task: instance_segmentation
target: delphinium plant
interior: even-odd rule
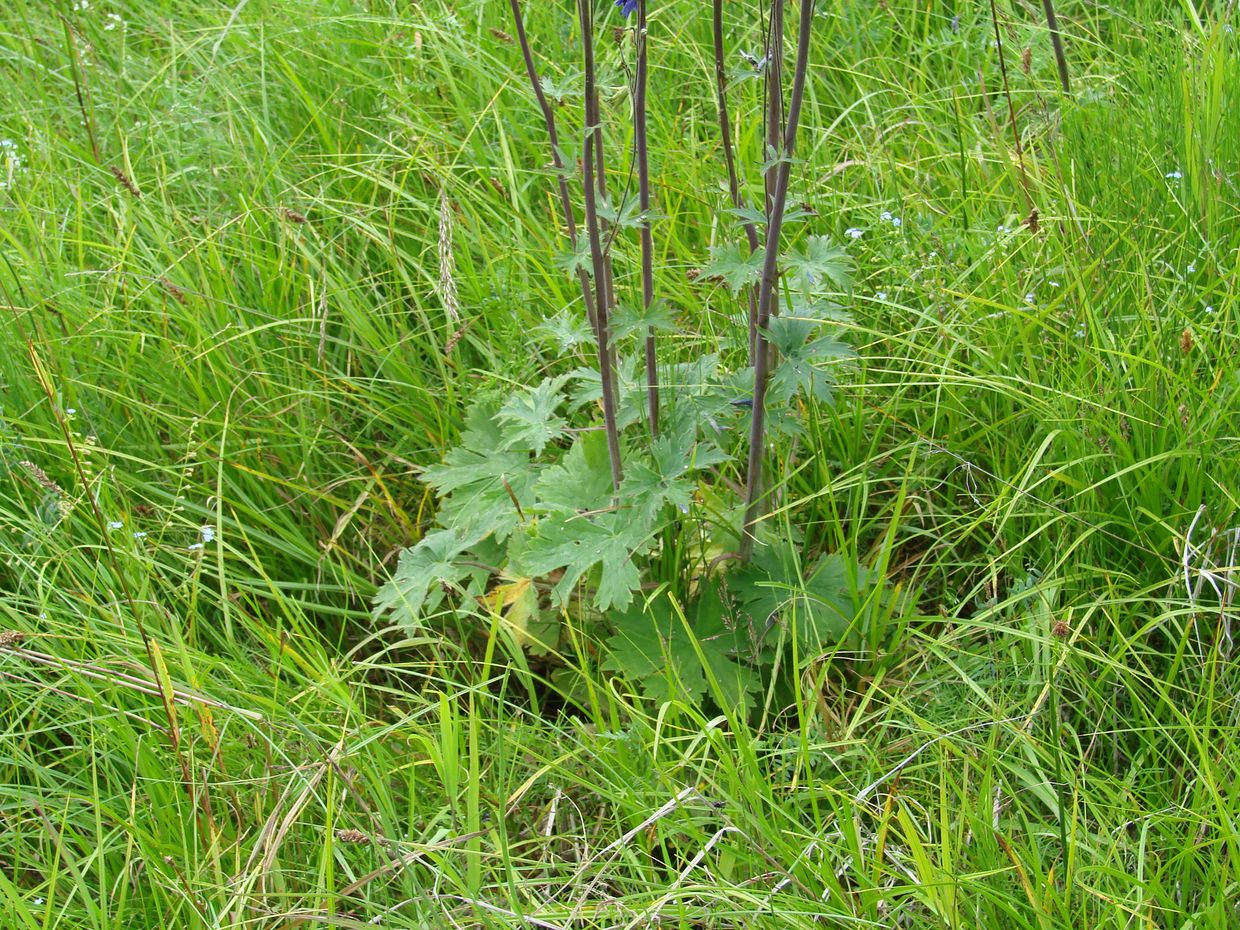
[[[726,348],[685,362],[659,349],[658,333],[676,328],[668,303],[655,295],[653,210],[646,114],[651,44],[646,0],[616,0],[615,9],[631,29],[631,150],[617,172],[600,101],[595,20],[613,12],[595,0],[575,3],[583,78],[579,130],[565,132],[553,103],[562,90],[540,74],[519,0],[508,0],[527,78],[545,125],[568,255],[563,263],[579,283],[584,322],[567,307],[544,326],[542,335],[567,354],[589,344],[592,365],[556,372],[540,384],[474,403],[458,446],[423,476],[439,497],[438,526],[401,555],[398,568],[375,598],[375,611],[414,629],[447,612],[502,621],[510,642],[531,653],[555,657],[571,624],[607,641],[602,667],[635,681],[651,696],[667,694],[673,682],[686,694],[742,706],[762,690],[782,645],[794,640],[813,654],[857,638],[876,600],[866,571],[834,553],[808,560],[797,550],[795,525],[766,518],[774,480],[765,474],[771,447],[798,432],[796,413],[832,400],[834,363],[851,358],[851,350],[839,337],[837,298],[848,290],[847,253],[824,236],[804,235],[793,249],[785,247],[788,195],[812,46],[814,0],[800,0],[792,68],[785,67],[785,3],[777,0],[765,11],[763,57],[747,56],[741,76],[762,81],[762,194],[751,204],[733,144],[723,2],[712,3],[714,86],[729,212],[739,220],[743,241],[715,246],[702,274],[727,286],[747,307],[744,352],[736,366]],[[618,241],[635,233],[640,249],[640,290],[634,299],[620,300],[611,256]],[[792,74],[786,110],[784,71]],[[636,204],[626,195],[635,177]]]

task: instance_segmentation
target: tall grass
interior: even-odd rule
[[[830,234],[848,243],[859,270],[849,324],[861,357],[833,407],[811,409],[804,435],[776,449],[769,508],[809,553],[842,551],[887,577],[905,597],[872,607],[859,651],[798,657],[791,701],[752,718],[676,698],[656,708],[599,672],[590,641],[552,666],[514,650],[499,627],[434,637],[371,627],[366,601],[398,552],[430,524],[434,502],[417,478],[455,439],[468,400],[570,364],[530,333],[581,294],[560,266],[563,212],[506,4],[93,2],[80,8],[11,0],[0,24],[0,399],[1,925],[23,928],[382,926],[697,927],[1227,927],[1239,920],[1235,586],[1238,427],[1237,296],[1240,53],[1228,4],[1055,3],[1072,71],[1072,96],[1063,94],[1045,18],[1035,4],[996,4],[1024,169],[1017,163],[988,4],[819,2],[790,198],[814,211],[787,235]],[[693,272],[715,242],[737,238],[719,130],[711,18],[692,5],[649,4],[648,122],[655,292],[675,294],[680,331],[659,344],[667,358],[748,354],[748,306]],[[579,130],[572,75],[556,70],[573,32],[571,10],[524,3],[539,70],[568,93],[556,116]],[[755,182],[763,154],[761,81],[735,81],[727,99],[741,176]],[[758,5],[725,5],[728,48],[763,47]],[[618,49],[600,42],[601,105],[624,117]],[[616,286],[641,292],[639,248],[616,237]],[[447,204],[458,323],[444,304],[441,206]],[[596,4],[600,32],[620,15]]]

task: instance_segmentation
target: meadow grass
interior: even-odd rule
[[[472,397],[582,364],[531,338],[534,327],[579,298],[555,256],[562,248],[543,132],[503,3],[251,2],[8,2],[0,22],[0,620],[0,928],[574,927],[1226,928],[1240,922],[1240,737],[1232,627],[1239,541],[1240,52],[1234,3],[1058,2],[1074,87],[1063,95],[1038,3],[998,3],[1019,151],[1013,139],[987,2],[821,0],[792,196],[815,213],[793,230],[846,242],[858,266],[847,329],[859,356],[832,404],[809,409],[805,435],[778,450],[773,515],[811,551],[842,552],[884,573],[906,596],[875,616],[859,653],[798,657],[793,702],[749,716],[676,698],[655,706],[603,672],[583,631],[554,676],[477,618],[449,618],[442,634],[375,625],[367,600],[432,519],[436,503],[417,475],[454,443]],[[744,307],[723,286],[694,276],[712,245],[736,240],[714,120],[709,17],[692,4],[652,4],[650,130],[658,291],[671,298],[681,327],[661,344],[665,362],[745,350]],[[567,82],[575,39],[568,10],[525,4],[540,67]],[[762,156],[756,81],[734,89],[737,146],[751,183]],[[761,47],[755,4],[727,5],[734,50]],[[637,288],[636,240],[615,244],[619,287]],[[605,75],[605,107],[627,114],[619,71]]]

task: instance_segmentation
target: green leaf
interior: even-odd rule
[[[697,441],[694,429],[684,428],[675,433],[665,433],[651,443],[651,457],[649,461],[630,461],[620,491],[621,505],[643,523],[652,523],[665,504],[674,505],[683,512],[687,512],[692,500],[695,483],[687,478],[693,471],[729,460],[727,456],[711,443]]]
[[[594,569],[599,570],[593,606],[602,611],[626,607],[632,602],[632,594],[640,582],[640,575],[632,556],[648,545],[647,532],[628,515],[612,512],[591,517],[575,516],[545,518],[525,537],[517,559],[521,572],[536,577],[563,570],[563,575],[553,589],[553,596],[560,606],[567,603],[579,581]]]
[[[797,285],[807,291],[813,292],[827,290],[833,285],[837,290],[846,290],[851,284],[851,262],[845,250],[840,246],[834,245],[827,236],[810,236],[800,250],[793,250],[782,256],[782,264],[786,272],[792,274]]]
[[[704,275],[722,280],[727,283],[734,293],[739,293],[744,287],[757,281],[761,272],[764,254],[760,251],[749,253],[746,245],[743,250],[741,244],[731,243],[711,248],[711,260],[703,270]]]
[[[770,169],[781,164],[786,164],[791,165],[800,163],[800,160],[791,158],[768,143],[765,147],[766,157],[761,166],[760,171],[765,176]]]
[[[617,425],[621,430],[641,419],[644,413],[646,400],[646,385],[638,379],[639,357],[633,356],[621,357],[616,367],[619,402],[617,413]],[[568,375],[575,385],[570,391],[570,409],[574,411],[591,404],[601,407],[602,393],[602,380],[597,368],[583,368],[576,369]]]
[[[792,625],[804,647],[811,650],[828,649],[853,643],[861,632],[854,627],[861,599],[860,594],[870,585],[870,572],[839,554],[824,555],[813,568],[801,573],[795,553],[789,547],[767,546],[758,551],[750,565],[729,577],[729,586],[759,636],[763,636],[774,621]]]
[[[576,441],[560,462],[545,468],[534,488],[536,506],[540,511],[572,513],[602,509],[610,505],[613,490],[606,435],[602,430],[582,432]]]
[[[835,378],[831,371],[819,366],[826,361],[843,361],[853,358],[854,353],[851,347],[829,334],[814,336],[821,327],[820,321],[794,317],[779,317],[770,319],[767,332],[769,341],[780,351],[780,360],[770,382],[768,397],[771,401],[787,403],[798,391],[809,397],[826,402],[832,401]]]
[[[459,588],[462,581],[474,572],[474,567],[460,564],[458,558],[479,540],[480,536],[454,528],[429,533],[413,547],[402,550],[395,573],[373,598],[373,616],[377,618],[390,611],[397,621],[414,630],[419,627],[421,617],[437,608],[445,598],[444,584]]]
[[[645,695],[661,703],[680,696],[697,704],[705,695],[709,685],[690,641],[678,627],[679,621],[666,611],[644,613],[639,609],[633,609],[615,619],[617,630],[607,641],[607,656],[602,665],[603,670],[616,672],[637,683]]]
[[[561,389],[568,379],[567,375],[545,380],[536,387],[523,390],[512,396],[500,409],[496,415],[495,420],[504,425],[504,446],[510,448],[530,448],[536,456],[541,454],[547,443],[555,440],[566,434],[567,422],[555,412],[563,400]]]
[[[557,80],[549,75],[542,75],[540,79],[541,87],[545,96],[557,103],[563,103],[566,99],[574,98],[581,95],[581,85],[582,77],[580,73],[572,72]]]
[[[539,325],[535,330],[536,334],[551,341],[560,354],[567,354],[580,345],[592,343],[594,338],[589,322],[585,319],[567,311],[562,311]]]
[[[558,252],[555,257],[556,266],[563,268],[570,276],[576,276],[580,270],[590,276],[593,272],[592,259],[586,238],[582,236],[578,240],[574,249]]]
[[[506,449],[507,442],[496,421],[494,406],[486,403],[472,406],[466,416],[466,429],[462,435],[461,444],[448,452],[442,463],[427,468],[423,473],[424,480],[444,498],[438,518],[442,524],[482,534],[493,532],[498,540],[504,540],[521,519],[512,499],[514,495],[523,508],[533,505],[533,486],[538,474],[527,449]]]
[[[604,669],[621,674],[638,684],[645,695],[657,701],[665,701],[679,696],[698,703],[709,693],[733,706],[748,706],[761,686],[758,676],[751,670],[736,661],[738,639],[727,625],[724,604],[714,586],[709,586],[690,612],[692,631],[688,630],[663,597],[645,608],[636,605],[613,619],[616,631],[607,641],[607,656],[602,665]],[[720,694],[714,695],[706,669],[719,688]]]
[[[614,338],[619,339],[634,334],[645,336],[648,330],[663,331],[675,331],[677,327],[675,319],[667,302],[661,299],[657,299],[647,308],[631,306],[623,304],[613,311],[609,318],[611,332]]]
[[[765,226],[766,222],[766,217],[764,212],[753,206],[747,205],[739,207],[728,208],[726,212],[733,214],[740,220],[742,225],[747,224],[752,224],[760,226]]]
[[[601,200],[597,207],[598,217],[615,226],[622,228],[638,228],[647,224],[653,219],[663,218],[649,210],[644,212],[640,211],[640,199],[635,196],[625,197],[618,207],[613,205],[609,200]]]

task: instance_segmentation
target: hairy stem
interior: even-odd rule
[[[744,209],[745,203],[742,195],[734,156],[726,92],[727,85],[723,31],[723,0],[713,0],[713,15],[712,19],[717,106],[723,152],[728,176],[729,190],[734,207],[738,210]],[[749,308],[748,321],[749,351],[749,364],[754,365],[757,340],[757,289],[751,286],[747,288]],[[761,246],[755,223],[746,220],[743,225],[751,254],[756,253]]]
[[[552,163],[556,172],[566,234],[574,253],[577,247],[577,225],[568,186],[566,166],[561,153],[554,112],[548,101],[542,88],[526,33],[518,0],[509,0],[517,35],[529,80],[542,113],[548,136],[552,154]],[[578,268],[577,277],[582,290],[583,300],[591,327],[597,334],[597,325],[594,299],[588,275],[584,269]]]
[[[745,513],[738,554],[742,562],[748,562],[754,550],[756,524],[761,516],[761,491],[765,438],[765,399],[769,370],[769,355],[766,331],[774,303],[778,256],[791,167],[807,73],[813,17],[814,0],[801,0],[798,42],[792,90],[778,163],[771,207],[768,219],[766,240],[758,303],[757,349],[755,363],[755,382],[748,457]]]
[[[634,142],[638,176],[639,206],[642,216],[640,230],[642,302],[647,312],[653,303],[653,238],[648,214],[651,208],[647,137],[647,1],[638,0],[637,53],[634,105]],[[659,392],[656,351],[656,339],[653,327],[648,327],[645,340],[645,356],[649,425],[652,437],[658,437]]]
[[[591,0],[578,0],[578,11],[582,34],[585,81],[584,105],[585,113],[583,156],[582,162],[586,228],[588,237],[596,299],[596,333],[606,434],[614,491],[618,492],[623,476],[616,414],[617,404],[609,326],[610,296],[610,277],[601,239],[597,205],[602,166],[595,163],[596,155],[601,155],[602,147],[597,141],[600,134],[598,103],[594,58]]]

